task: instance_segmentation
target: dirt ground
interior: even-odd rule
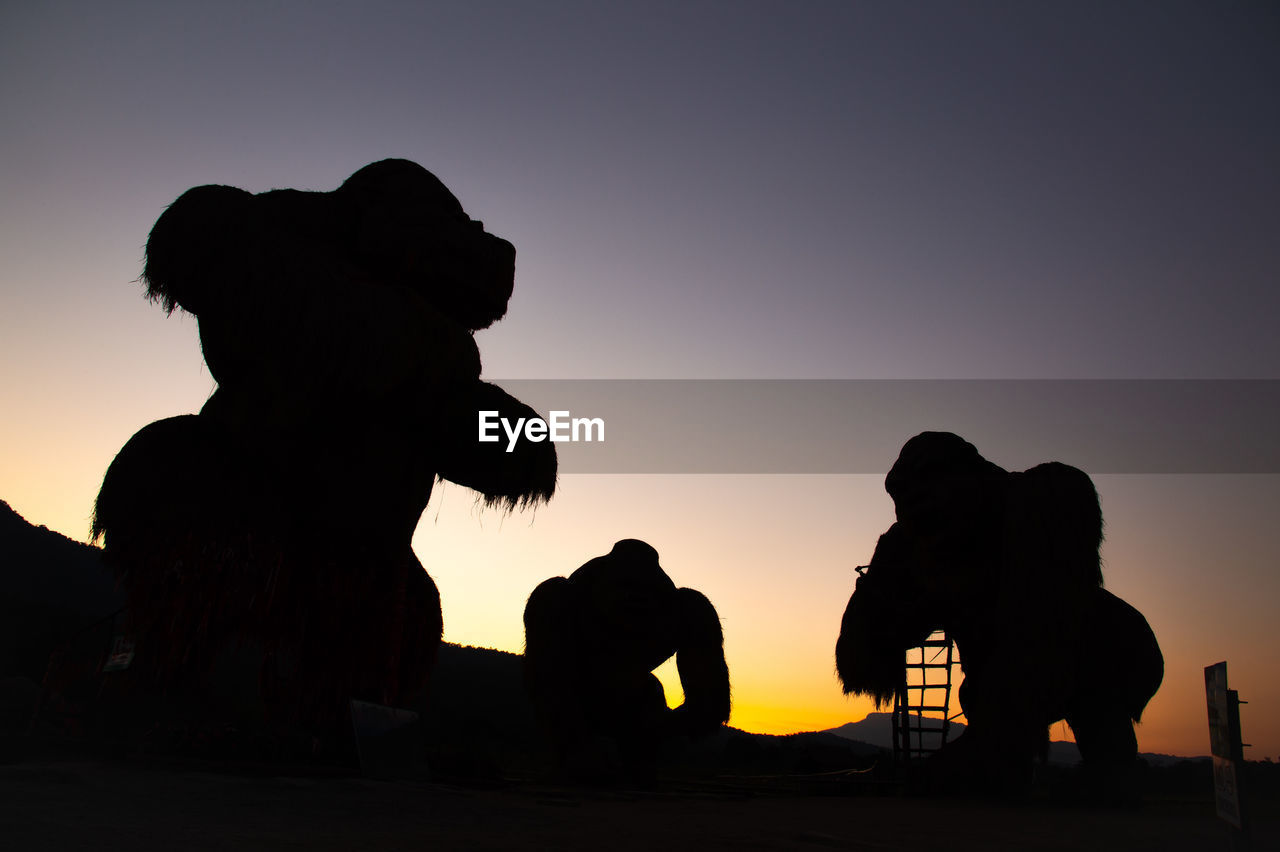
[[[1228,850],[1228,834],[1207,800],[1149,799],[1132,809],[1095,809],[1043,803],[1004,804],[877,795],[818,795],[771,789],[745,779],[659,783],[645,791],[598,791],[523,783],[481,788],[414,780],[379,781],[360,777],[251,775],[198,770],[183,766],[79,759],[34,759],[0,766],[0,847],[9,850],[224,850],[259,849],[342,850],[456,849],[463,850],[841,849],[964,850]],[[1274,810],[1254,820],[1255,849],[1280,849],[1280,820]]]

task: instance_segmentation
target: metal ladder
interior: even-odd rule
[[[959,663],[952,641],[941,631],[935,631],[921,645],[906,650],[903,682],[895,694],[893,714],[893,746],[895,761],[904,763],[936,752],[946,744],[952,719],[959,717],[949,715],[954,666]]]

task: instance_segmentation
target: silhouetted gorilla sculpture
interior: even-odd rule
[[[292,715],[315,719],[338,714],[347,697],[402,704],[423,687],[442,633],[438,592],[411,550],[410,539],[438,476],[475,489],[490,503],[512,508],[552,497],[557,460],[551,443],[478,443],[477,412],[485,408],[510,418],[534,416],[536,412],[480,379],[481,365],[473,334],[504,316],[513,287],[515,248],[467,217],[457,200],[432,173],[407,160],[383,160],[362,168],[332,192],[276,190],[255,195],[229,186],[199,186],[184,193],[156,221],[147,243],[144,274],[148,297],[171,312],[179,306],[198,317],[202,351],[218,387],[199,413],[157,421],[137,432],[110,465],[96,503],[92,529],[127,593],[140,673],[165,684],[199,677],[233,640],[254,642],[265,651],[264,688]]]
[[[589,561],[567,577],[555,577],[542,582],[530,596],[524,613],[526,687],[541,723],[549,735],[563,770],[582,780],[608,780],[623,772],[644,773],[651,767],[655,746],[671,736],[711,734],[729,719],[730,688],[719,618],[708,598],[691,588],[677,588],[660,566],[656,550],[640,540],[617,541],[609,554]],[[669,710],[661,683],[651,672],[674,654],[686,700],[678,707]]]
[[[1133,726],[1163,679],[1163,658],[1150,627],[1138,611],[1103,588],[1098,552],[1102,537],[1102,517],[1096,492],[1086,473],[1062,463],[1046,463],[1021,473],[1009,473],[981,457],[972,445],[951,433],[923,433],[908,441],[885,481],[896,506],[897,521],[878,541],[870,566],[860,578],[844,614],[836,650],[837,670],[846,693],[869,695],[880,706],[890,703],[904,675],[903,652],[942,628],[958,645],[964,676],[959,698],[968,722],[966,733],[936,756],[936,774],[1013,789],[1028,781],[1035,756],[1045,753],[1048,725],[1065,718],[1071,726],[1086,767],[1110,785],[1122,785],[1138,751]]]

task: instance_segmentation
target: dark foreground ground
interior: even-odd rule
[[[392,756],[417,755],[405,765],[380,767],[339,755],[316,760],[300,759],[296,750],[264,750],[242,735],[191,740],[189,725],[130,729],[109,713],[101,737],[69,737],[52,710],[27,723],[38,686],[9,679],[9,714],[0,713],[0,852],[35,850],[594,850],[736,849],[964,850],[1226,850],[1232,848],[1227,826],[1214,815],[1211,767],[1202,760],[1142,768],[1129,806],[1098,806],[1081,797],[1078,770],[1045,767],[1032,792],[1019,801],[909,795],[888,755],[874,747],[825,733],[770,737],[726,729],[713,738],[655,754],[656,778],[638,786],[624,781],[603,789],[559,784],[518,689],[519,658],[498,652],[445,648],[435,675],[436,697],[423,718],[421,740],[397,744]],[[1253,850],[1280,850],[1280,765],[1253,763],[1248,766],[1252,787]],[[155,705],[128,705],[125,719],[151,719]]]
[[[0,847],[9,850],[199,850],[266,849],[334,850],[677,849],[1133,850],[1230,849],[1226,831],[1207,797],[1148,797],[1136,808],[1094,808],[1039,801],[1017,804],[903,797],[829,782],[826,791],[782,789],[768,779],[742,776],[660,781],[645,790],[590,790],[525,781],[481,786],[407,778],[385,781],[318,773],[289,776],[259,770],[251,774],[169,763],[63,757],[25,760],[0,766]],[[1273,806],[1255,813],[1255,849],[1280,849],[1280,815]]]

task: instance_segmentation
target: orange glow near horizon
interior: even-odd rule
[[[838,707],[821,709],[784,706],[745,699],[735,699],[733,713],[729,725],[747,732],[780,736],[836,728],[848,723],[862,721],[872,710],[869,700],[862,708],[851,700],[848,710],[843,710]]]

